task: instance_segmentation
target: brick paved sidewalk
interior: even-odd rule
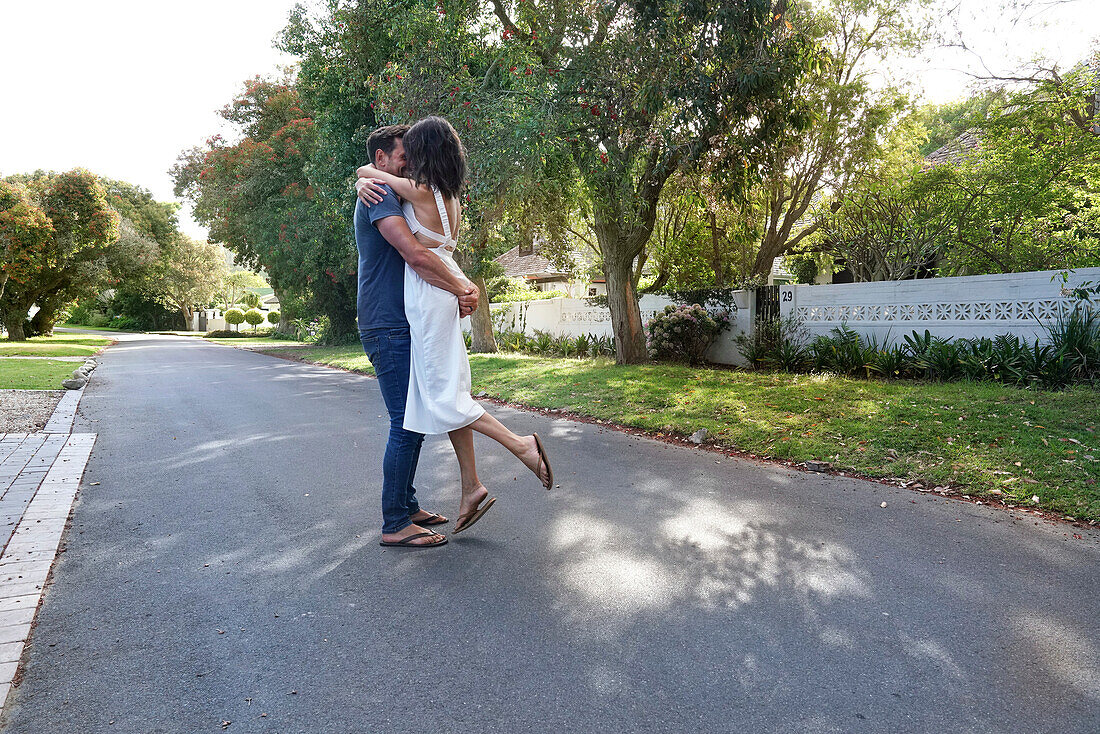
[[[0,595],[0,708],[6,699],[27,639],[82,476],[96,438],[94,433],[70,433],[81,394],[83,390],[66,393],[43,432],[0,434]]]

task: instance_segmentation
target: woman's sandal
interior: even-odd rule
[[[423,548],[441,546],[448,542],[447,538],[441,534],[433,532],[422,532],[406,537],[399,541],[380,541],[380,546],[415,548]],[[430,536],[438,536],[443,539],[437,542],[425,543],[413,543],[414,540]]]
[[[547,454],[538,434],[534,433],[533,435],[536,442],[539,458],[539,464],[535,469],[540,469],[544,464],[547,471],[547,479],[543,484],[545,489],[550,490],[553,485],[553,472],[549,462]],[[541,476],[541,471],[536,471],[536,476]]]
[[[489,497],[473,510],[458,516],[455,527],[452,532],[457,533],[467,529],[479,520],[496,501],[496,497]]]

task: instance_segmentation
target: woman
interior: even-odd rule
[[[448,433],[461,467],[462,500],[454,532],[461,532],[477,522],[495,501],[477,476],[473,442],[473,430],[498,441],[535,473],[547,490],[553,485],[553,475],[539,434],[521,437],[509,430],[472,399],[470,369],[460,325],[457,297],[428,283],[406,264],[404,286],[404,302],[412,340],[410,375],[404,422],[404,429],[425,434]],[[403,138],[407,178],[393,175],[369,165],[358,168],[356,176],[388,184],[403,201],[403,213],[415,237],[460,278],[466,279],[454,259],[461,214],[459,198],[466,181],[466,153],[454,128],[441,117],[428,117],[412,126]]]

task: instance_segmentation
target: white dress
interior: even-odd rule
[[[406,264],[404,279],[404,303],[411,336],[411,364],[406,406],[403,425],[406,430],[424,434],[442,434],[468,425],[479,418],[486,411],[471,398],[471,377],[465,342],[460,326],[458,301],[455,295],[428,283]],[[426,228],[417,220],[411,202],[403,203],[403,213],[414,235],[419,233],[439,244],[429,249],[459,278],[466,278],[452,257],[457,241],[449,235],[452,231],[441,193],[432,187],[445,236]]]

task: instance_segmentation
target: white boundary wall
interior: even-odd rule
[[[1076,301],[1062,288],[1076,286],[1087,281],[1100,282],[1100,268],[1082,268],[1070,274],[1067,284],[1063,284],[1059,271],[1052,271],[834,285],[780,285],[780,307],[783,318],[792,315],[802,321],[811,335],[826,334],[843,323],[861,333],[899,341],[914,330],[945,338],[993,337],[1007,332],[1031,341],[1047,337],[1045,326],[1070,311]]]
[[[612,328],[609,309],[591,305],[584,299],[555,298],[517,303],[492,305],[494,329],[502,323],[504,327],[518,330],[522,327],[527,336],[538,330],[558,335],[578,336],[585,333],[600,336],[612,336]],[[748,332],[754,319],[755,295],[753,291],[737,291],[734,295],[734,306],[731,316],[731,328],[724,332],[708,354],[708,359],[719,364],[743,364],[742,359],[733,341],[736,336]],[[673,302],[669,298],[645,294],[639,302],[643,324]],[[463,327],[468,330],[468,322],[464,322]]]

